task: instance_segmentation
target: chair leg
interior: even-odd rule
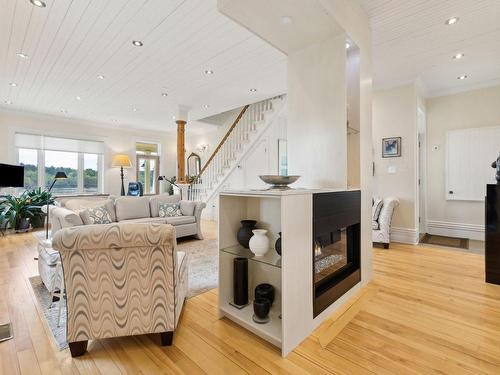
[[[72,342],[68,343],[71,354],[72,357],[76,357],[81,356],[87,351],[87,348],[88,340],[86,340],[82,341]]]
[[[170,332],[164,332],[160,333],[161,341],[161,346],[171,346],[173,341],[173,331],[168,331]]]
[[[389,243],[384,243],[383,246],[384,249],[389,249]]]

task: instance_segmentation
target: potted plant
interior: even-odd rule
[[[44,222],[46,214],[42,212],[41,208],[47,204],[52,205],[55,201],[53,197],[51,192],[44,190],[40,187],[27,191],[26,195],[31,198],[31,203],[33,216],[30,221],[33,228],[40,228],[44,226]]]
[[[0,223],[7,223],[17,231],[20,231],[29,229],[30,223],[30,218],[34,217],[33,211],[33,207],[31,204],[31,199],[25,191],[19,198],[11,195],[5,197],[0,206]]]

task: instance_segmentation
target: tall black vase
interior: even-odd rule
[[[240,306],[248,304],[248,258],[236,257],[238,258],[234,258],[233,265],[234,265],[233,276],[233,284],[234,304]]]
[[[250,239],[253,235],[252,229],[256,229],[255,226],[257,222],[258,221],[252,220],[242,220],[241,222],[242,226],[239,230],[237,234],[237,239],[239,244],[245,248],[249,249],[249,243]]]
[[[282,242],[281,233],[280,231],[279,233],[279,238],[276,240],[275,245],[275,249],[277,253],[281,256],[282,247],[281,249]]]

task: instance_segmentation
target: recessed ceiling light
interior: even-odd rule
[[[454,17],[447,19],[445,22],[446,25],[452,25],[458,22],[459,20],[459,18],[457,17]]]
[[[12,103],[13,102],[9,100],[5,100],[4,103],[8,105],[11,105]]]
[[[464,57],[465,56],[464,53],[458,53],[454,55],[453,58],[456,59],[460,59]]]
[[[282,16],[281,18],[281,22],[284,24],[290,24],[292,22],[292,18],[288,16]]]
[[[28,59],[29,57],[28,55],[21,52],[17,53],[16,52],[16,56],[17,56],[23,59]]]
[[[134,40],[133,42],[132,40],[132,44],[135,46],[138,46],[139,47],[143,46],[143,42],[142,41]]]
[[[345,45],[346,49],[349,49],[351,46],[352,45],[348,42],[347,41]]]
[[[172,116],[172,119],[175,120],[176,118],[176,116]]]
[[[8,84],[12,87],[16,87],[19,85],[16,83],[12,82]]]
[[[30,2],[34,5],[38,7],[46,7],[46,6],[45,2],[44,2],[40,0],[30,0]]]
[[[205,109],[208,109],[210,107],[208,106],[210,105],[207,104],[203,105],[204,110]]]
[[[208,75],[213,75],[214,73],[214,71],[212,70],[205,70],[204,73]]]
[[[133,112],[137,112],[138,109],[134,107],[133,110]]]
[[[460,80],[464,80],[469,77],[466,75],[460,75],[462,76],[458,76],[457,79]]]
[[[258,90],[256,88],[252,88],[251,87],[250,92],[255,92]]]
[[[102,80],[103,79],[105,78],[104,75],[98,75],[97,78]]]
[[[81,97],[80,96],[76,96],[75,99],[77,100],[81,100]]]
[[[162,95],[160,96],[167,97],[168,95],[168,93],[164,92],[160,94]]]

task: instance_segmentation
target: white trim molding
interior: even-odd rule
[[[470,224],[451,222],[432,220],[427,220],[427,232],[430,234],[447,236],[452,237],[468,238],[468,239],[484,241],[484,225],[480,224]]]
[[[412,228],[391,227],[390,232],[390,237],[391,241],[403,243],[414,244],[418,244],[419,240],[418,235],[418,229],[416,228],[410,229]]]

